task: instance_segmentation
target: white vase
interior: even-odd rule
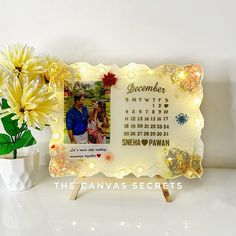
[[[0,174],[5,185],[7,189],[14,191],[23,191],[28,189],[32,187],[36,184],[39,166],[39,153],[38,148],[34,145],[29,147],[18,149],[17,159],[11,159],[10,160],[9,155],[5,156],[1,156],[0,161]]]

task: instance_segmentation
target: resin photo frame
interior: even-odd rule
[[[162,65],[151,69],[147,65],[131,63],[121,68],[116,65],[104,65],[100,64],[95,66],[83,62],[70,65],[75,72],[76,76],[64,80],[63,84],[55,88],[59,106],[56,122],[51,125],[52,133],[50,144],[50,151],[51,159],[49,167],[50,173],[53,177],[69,176],[86,177],[91,176],[100,172],[107,176],[121,178],[131,173],[138,177],[143,176],[151,177],[158,175],[169,179],[184,175],[188,178],[201,177],[203,171],[201,164],[203,153],[203,144],[201,140],[201,132],[204,122],[200,109],[203,96],[202,82],[203,72],[201,65],[193,64],[183,66],[173,65]]]

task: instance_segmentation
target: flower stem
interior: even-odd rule
[[[17,159],[17,149],[14,149],[13,152],[13,159]],[[17,134],[14,139],[14,137],[11,137],[13,143],[15,143],[18,139]]]
[[[14,149],[13,152],[13,159],[16,159],[17,157],[17,149]]]

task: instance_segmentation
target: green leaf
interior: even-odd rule
[[[3,126],[5,130],[9,135],[14,136],[15,136],[21,132],[22,132],[26,125],[24,123],[19,129],[18,124],[18,120],[14,120],[10,119],[16,114],[13,113],[1,118]],[[2,109],[6,109],[10,107],[9,106],[6,99],[3,98],[2,101]]]
[[[10,108],[10,106],[8,104],[7,100],[4,98],[2,98],[1,108],[4,109]]]
[[[2,134],[1,132],[0,137],[0,154],[7,154],[12,152],[14,148],[14,144],[12,143],[11,138],[9,135],[5,134]]]
[[[24,123],[19,129],[18,124],[18,120],[14,120],[10,119],[14,116],[13,112],[12,114],[10,114],[2,118],[1,118],[3,126],[5,130],[9,135],[14,136],[15,136],[21,132],[22,132],[25,127]]]
[[[20,138],[20,139],[15,142],[15,148],[18,149],[24,147],[30,146],[36,143],[36,141],[34,137],[32,135],[30,130],[28,130],[24,132]]]

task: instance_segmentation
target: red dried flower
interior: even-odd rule
[[[108,74],[104,74],[104,77],[103,75],[102,79],[104,86],[110,87],[116,84],[117,80],[117,78],[115,74],[111,72],[106,73]]]

